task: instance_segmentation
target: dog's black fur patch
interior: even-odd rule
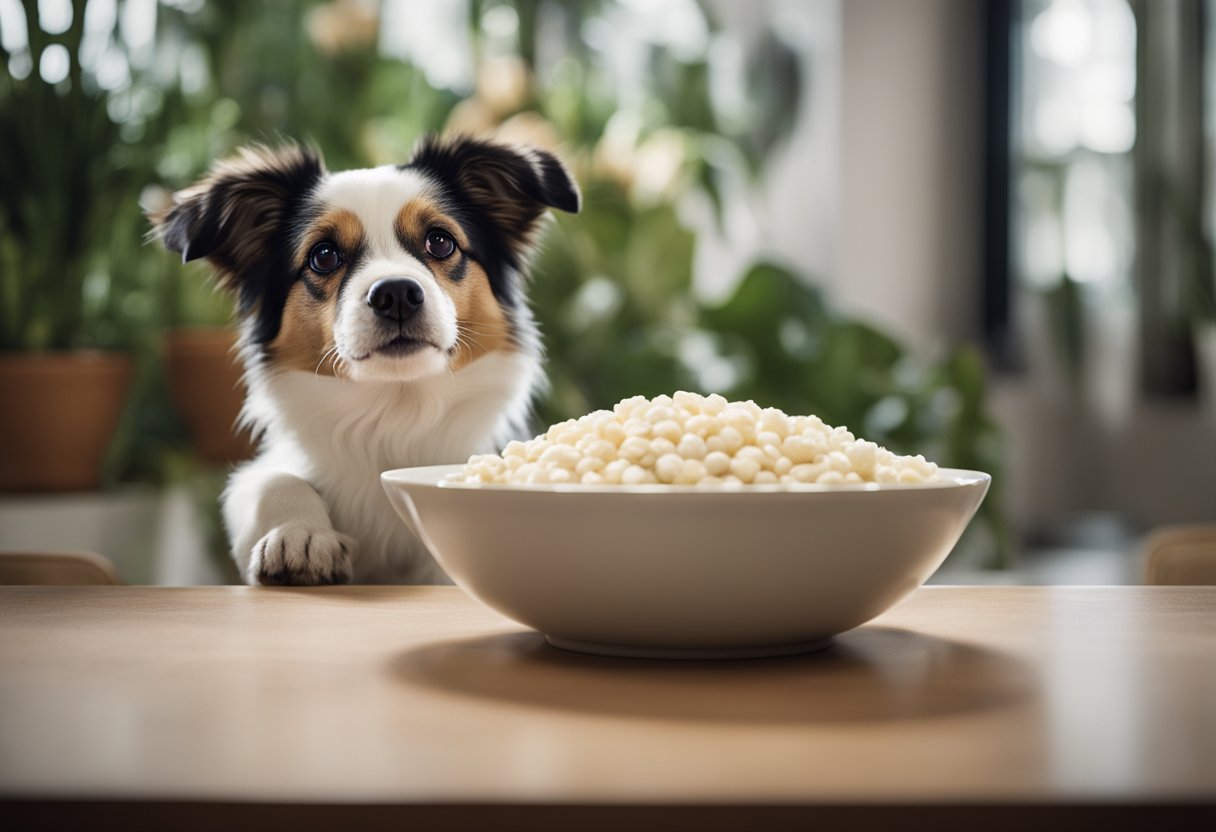
[[[258,344],[270,343],[279,332],[283,308],[297,273],[292,260],[296,231],[309,223],[307,199],[326,172],[319,154],[311,148],[290,146],[274,151],[259,150],[216,168],[211,176],[182,194],[180,202],[158,219],[165,247],[182,255],[183,263],[206,257],[216,266],[220,283],[235,292],[240,314],[253,318],[252,338]]]
[[[517,281],[533,243],[538,221],[547,206],[575,214],[581,209],[580,193],[563,165],[548,152],[532,149],[526,155],[506,146],[467,137],[449,139],[431,135],[421,141],[412,159],[400,168],[420,173],[439,186],[444,210],[460,223],[471,239],[471,255],[486,270],[493,293],[507,307],[517,303]]]

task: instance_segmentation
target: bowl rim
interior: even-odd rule
[[[770,484],[733,486],[654,484],[632,485],[587,485],[576,483],[536,484],[472,483],[447,482],[444,478],[464,467],[463,463],[393,469],[380,473],[383,484],[430,488],[452,492],[496,493],[561,494],[705,495],[865,493],[950,490],[991,484],[991,475],[981,471],[953,468],[938,468],[939,479],[930,482],[912,483]]]

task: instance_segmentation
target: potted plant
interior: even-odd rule
[[[0,58],[11,70],[0,75],[0,202],[0,398],[0,490],[13,491],[94,489],[101,483],[101,463],[120,416],[135,371],[132,356],[120,349],[132,345],[122,319],[119,286],[103,252],[118,199],[125,194],[123,173],[116,171],[111,151],[119,141],[120,126],[107,111],[107,95],[83,75],[78,59],[83,31],[83,15],[77,14],[66,32],[50,36],[29,20],[27,46],[10,54],[0,47]]]
[[[199,275],[177,270],[170,282],[174,295],[175,322],[161,338],[165,376],[171,403],[188,432],[194,450],[205,463],[227,465],[249,458],[254,448],[250,432],[237,424],[245,393],[240,364],[235,352],[237,335],[231,323],[233,316],[231,300]]]

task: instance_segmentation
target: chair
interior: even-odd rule
[[[114,566],[110,560],[99,554],[88,552],[64,552],[0,551],[0,585],[119,585],[121,581]]]
[[[1148,537],[1144,545],[1145,569],[1145,583],[1151,585],[1216,585],[1216,524],[1167,526],[1154,532]]]

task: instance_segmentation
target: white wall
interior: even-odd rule
[[[839,227],[838,195],[839,191],[841,0],[705,0],[707,8],[723,29],[752,42],[772,23],[802,58],[804,74],[797,120],[788,138],[767,161],[763,180],[757,188],[744,181],[726,183],[723,233],[719,234],[708,203],[695,206],[687,218],[698,233],[694,269],[698,290],[711,298],[726,294],[747,268],[761,258],[789,265],[815,283],[829,285],[837,268]]]
[[[970,0],[921,0],[897,2],[886,0],[847,0],[842,4],[838,267],[831,283],[835,297],[845,307],[885,325],[923,353],[972,334],[981,279],[982,235],[981,195],[976,186],[982,151],[982,101],[981,4]]]

